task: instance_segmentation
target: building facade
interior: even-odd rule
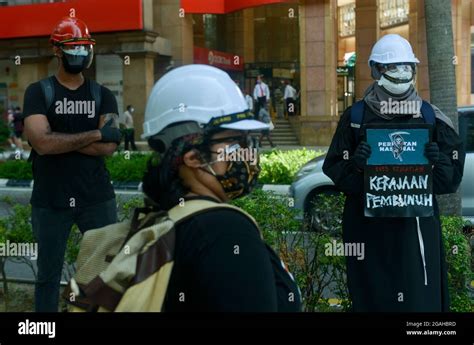
[[[367,60],[372,46],[377,39],[387,33],[398,33],[409,40],[421,62],[417,77],[417,87],[423,97],[429,99],[429,85],[423,0],[207,0],[17,0],[0,0],[0,114],[9,106],[22,106],[24,91],[29,84],[54,73],[58,65],[47,39],[55,24],[64,16],[77,16],[87,23],[96,41],[94,63],[85,75],[110,88],[116,97],[121,111],[130,103],[136,110],[136,129],[140,135],[147,98],[153,85],[170,67],[193,63],[202,63],[216,66],[228,72],[244,91],[252,92],[257,74],[262,74],[273,93],[282,87],[282,81],[290,79],[299,92],[298,115],[289,119],[301,145],[328,145],[334,132],[341,112],[356,99],[361,97],[371,81]],[[472,104],[471,86],[473,81],[471,63],[474,4],[472,0],[452,0],[452,8],[458,105]],[[272,97],[272,105],[275,110],[279,100]]]

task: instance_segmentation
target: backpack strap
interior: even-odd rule
[[[351,122],[350,124],[353,132],[356,143],[357,145],[359,142],[359,137],[364,115],[365,103],[363,99],[352,104],[350,118]]]
[[[55,93],[54,84],[52,78],[53,78],[51,75],[50,77],[40,80],[40,83],[44,97],[46,108],[46,112],[50,108],[53,102],[55,97]]]
[[[89,79],[89,83],[90,93],[92,97],[95,102],[95,105],[96,115],[102,115],[100,114],[99,114],[101,107],[101,95],[102,97],[101,90],[101,86],[96,81]]]
[[[53,76],[40,80],[40,84],[43,92],[47,111],[52,104],[54,100],[55,94],[54,84],[52,80]],[[100,111],[101,103],[101,86],[96,81],[89,79],[89,83],[90,93],[95,103],[96,111],[96,115]]]
[[[53,103],[55,96],[55,91],[54,87],[53,76],[50,76],[39,81],[43,94],[46,107],[47,112]],[[28,141],[29,144],[32,148],[30,152],[29,156],[27,160],[28,162],[32,162],[36,156],[37,154],[35,150],[33,148],[30,142]]]
[[[421,109],[421,113],[426,123],[429,124],[435,125],[436,123],[436,115],[434,110],[432,106],[427,102],[423,100],[422,103]]]
[[[247,219],[253,223],[258,230],[262,238],[262,235],[258,225],[255,219],[249,214],[240,208],[229,204],[210,201],[206,200],[201,200],[198,199],[194,200],[185,201],[183,206],[178,205],[174,207],[168,211],[168,216],[173,222],[177,224],[186,220],[193,216],[203,213],[210,210],[217,209],[231,209],[240,213],[247,217]]]

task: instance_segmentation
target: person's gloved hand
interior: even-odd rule
[[[359,171],[365,170],[364,169],[367,164],[367,159],[370,157],[371,153],[371,147],[366,142],[362,141],[361,141],[357,147],[354,153],[353,160],[356,167]]]
[[[439,161],[440,155],[439,147],[437,143],[436,142],[426,143],[425,148],[424,155],[426,156],[430,163],[434,165],[435,164]]]
[[[102,138],[101,141],[104,142],[114,142],[118,144],[120,143],[121,139],[121,133],[119,129],[117,128],[112,127],[113,123],[113,119],[108,120],[105,124],[100,130]]]

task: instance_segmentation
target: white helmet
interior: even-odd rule
[[[370,68],[373,63],[389,64],[394,63],[421,63],[415,56],[409,42],[398,34],[388,34],[380,38],[373,47],[368,63]]]
[[[147,139],[159,134],[164,142],[168,144],[175,138],[198,131],[207,125],[220,128],[251,131],[256,130],[266,129],[270,126],[259,121],[253,120],[242,92],[228,74],[218,68],[205,65],[194,64],[180,67],[172,70],[164,75],[154,86],[149,97],[146,107],[142,138]],[[165,129],[171,125],[184,122],[184,126],[174,126],[173,133]]]

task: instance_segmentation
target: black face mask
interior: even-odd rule
[[[89,68],[92,62],[93,56],[93,52],[89,50],[87,55],[75,55],[67,53],[64,49],[62,56],[62,61],[65,71],[71,74],[77,74],[81,73],[84,69]]]
[[[216,177],[222,186],[225,193],[230,200],[235,199],[246,195],[250,193],[256,185],[258,176],[261,170],[259,164],[252,165],[245,161],[237,161],[233,162],[230,162],[228,167],[224,175],[217,175],[208,163],[207,165],[210,170],[202,169]]]

